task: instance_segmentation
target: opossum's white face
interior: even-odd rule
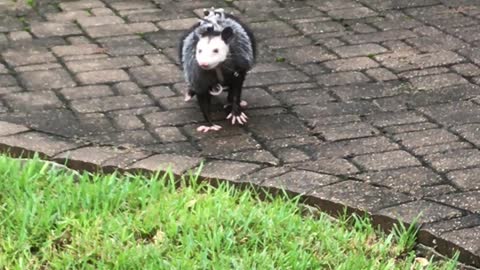
[[[203,69],[208,70],[216,68],[220,64],[226,60],[229,52],[229,47],[223,38],[219,35],[220,36],[209,36],[201,37],[197,43],[196,52],[196,59],[199,65]]]

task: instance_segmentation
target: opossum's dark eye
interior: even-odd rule
[[[200,49],[199,48],[198,53],[201,53],[203,51]]]
[[[218,53],[220,51],[218,49],[214,49],[213,51],[214,53]]]

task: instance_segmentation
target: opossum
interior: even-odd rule
[[[244,81],[248,72],[253,68],[256,58],[256,42],[252,31],[236,17],[230,14],[225,14],[223,9],[213,9],[204,11],[204,17],[181,37],[179,44],[179,57],[183,70],[184,76],[189,88],[186,97],[186,101],[196,95],[201,110],[207,124],[196,128],[199,132],[218,131],[222,126],[212,124],[209,114],[210,103],[212,95],[219,95],[223,90],[228,91],[227,102],[227,119],[231,120],[232,125],[238,123],[242,125],[246,123],[248,118],[241,108],[247,105],[240,100]]]

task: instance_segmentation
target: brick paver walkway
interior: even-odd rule
[[[453,247],[460,247],[463,262],[480,267],[480,1],[474,0],[281,0],[243,1],[99,0],[65,1],[37,0],[37,7],[33,10],[19,2],[0,0],[0,145],[3,150],[40,152],[45,158],[62,161],[69,157],[71,167],[82,169],[138,169],[153,170],[171,163],[178,174],[204,163],[203,176],[275,188],[284,187],[293,193],[304,193],[309,202],[333,213],[346,206],[355,211],[370,212],[376,221],[387,229],[397,217],[409,222],[422,211],[419,241],[449,255]],[[251,25],[259,40],[259,63],[249,75],[244,92],[250,121],[245,127],[231,126],[224,120],[225,113],[220,111],[214,116],[225,129],[215,134],[199,134],[194,130],[203,119],[195,102],[183,102],[184,82],[177,63],[175,46],[180,33],[194,23],[204,7],[223,7],[238,14]]]

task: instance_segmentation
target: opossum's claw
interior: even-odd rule
[[[245,113],[242,112],[239,116],[234,116],[233,113],[231,113],[227,116],[227,120],[231,118],[232,119],[231,121],[232,125],[235,125],[236,122],[242,125],[246,123],[247,123],[248,118]]]
[[[197,128],[197,131],[200,132],[207,133],[209,131],[217,131],[221,129],[222,127],[218,125],[206,126],[202,125]]]

